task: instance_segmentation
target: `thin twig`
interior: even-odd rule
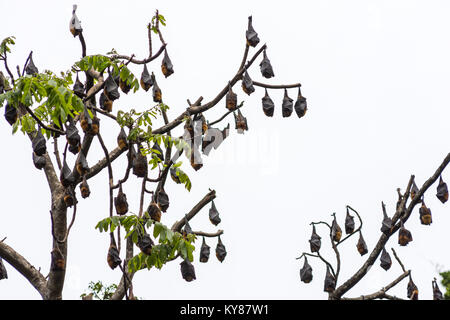
[[[208,121],[208,125],[212,126],[218,123],[224,119],[230,114],[234,112],[244,106],[244,101],[242,101],[235,109],[227,112],[224,115],[218,119],[210,123]]]
[[[269,89],[281,89],[296,88],[301,87],[301,84],[299,83],[284,85],[276,85],[261,83],[256,81],[252,81],[253,85]]]

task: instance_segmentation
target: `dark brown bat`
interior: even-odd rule
[[[142,74],[141,73],[140,83],[142,88],[146,91],[148,91],[153,85],[154,81],[153,76],[150,75],[146,66],[146,64],[144,64],[144,68]]]
[[[6,103],[4,116],[7,121],[10,125],[13,125],[17,120],[18,116],[17,109],[13,106],[9,105],[11,104]]]
[[[39,156],[34,152],[32,152],[32,157],[34,166],[39,170],[45,167],[46,161],[46,160],[44,156]]]
[[[346,234],[350,234],[354,231],[355,227],[354,217],[349,214],[349,211],[347,207],[347,209],[345,223],[345,228]]]
[[[77,73],[75,82],[73,87],[73,91],[75,95],[76,95],[80,98],[82,98],[86,95],[84,94],[85,88],[82,82],[79,80],[78,73]]]
[[[309,264],[306,257],[305,256],[304,261],[305,259],[303,267],[300,270],[300,278],[302,282],[306,283],[310,283],[312,280],[313,279],[312,268]]]
[[[438,185],[437,188],[437,192],[436,197],[443,203],[447,202],[449,197],[449,193],[448,191],[447,184],[442,180],[442,176],[440,176],[440,180]]]
[[[285,117],[290,117],[291,113],[292,115],[293,107],[293,99],[291,99],[288,95],[286,88],[284,91],[284,96],[282,104],[282,116]]]
[[[299,118],[303,117],[306,114],[307,108],[306,98],[302,96],[301,91],[299,86],[297,101],[296,99],[296,101],[294,107],[295,111]]]
[[[316,232],[315,226],[313,226],[313,229],[311,237],[309,241],[310,243],[310,248],[311,252],[319,252],[321,245],[321,238]]]
[[[421,224],[425,225],[429,225],[432,223],[432,219],[431,210],[427,207],[426,206],[423,200],[422,199],[422,204],[420,208],[419,209],[420,220]]]
[[[368,251],[366,243],[363,237],[361,232],[360,231],[360,236],[357,245],[357,249],[361,256],[362,256],[368,253]]]
[[[221,262],[223,262],[227,254],[226,249],[221,240],[220,235],[218,238],[218,242],[216,248],[216,255],[217,259]]]
[[[216,226],[221,222],[221,220],[219,216],[219,212],[218,212],[214,203],[214,201],[212,201],[211,207],[209,210],[209,218],[210,222]]]
[[[114,203],[116,211],[118,215],[123,215],[127,213],[128,211],[128,205],[127,198],[125,193],[123,193],[122,187],[121,183],[119,186],[119,190],[117,195],[114,199]]]
[[[138,237],[138,241],[137,244],[136,244],[141,251],[143,253],[147,255],[151,255],[152,251],[152,248],[154,244],[153,240],[150,237],[146,232],[143,236]]]
[[[170,75],[174,73],[173,66],[173,65],[167,53],[167,51],[165,48],[164,53],[164,59],[163,57],[161,68],[162,72],[166,78],[170,76]]]
[[[248,27],[246,33],[246,40],[248,45],[252,47],[256,47],[260,40],[258,37],[258,35],[254,29],[252,25],[252,16],[249,16],[248,19]]]
[[[272,67],[270,61],[267,56],[266,51],[264,48],[263,55],[263,59],[261,63],[260,64],[260,69],[263,77],[268,78],[274,77],[274,75]]]
[[[269,117],[272,117],[274,113],[274,103],[268,94],[267,89],[265,89],[265,95],[262,99],[262,105],[264,114]]]
[[[196,279],[194,266],[192,264],[188,259],[186,259],[180,264],[181,268],[181,272],[183,279],[184,279],[188,282],[190,282]]]
[[[392,264],[392,261],[390,256],[388,252],[383,248],[380,258],[380,265],[385,271],[389,270]]]
[[[110,74],[107,79],[106,79],[103,93],[109,100],[113,101],[119,98],[120,96],[120,94],[118,90],[118,85],[114,79],[114,77]]]
[[[242,80],[242,88],[245,93],[249,95],[255,91],[255,89],[253,85],[253,82],[249,75],[247,71],[245,71]]]
[[[122,150],[128,147],[127,135],[126,134],[123,127],[122,127],[119,134],[117,138],[117,142],[120,149]]]
[[[40,129],[41,128],[38,128],[32,140],[32,148],[35,154],[39,156],[43,156],[46,152],[46,141]]]
[[[210,254],[210,247],[206,244],[205,239],[205,237],[203,237],[203,239],[200,251],[200,259],[199,257],[200,262],[204,263],[208,262]]]

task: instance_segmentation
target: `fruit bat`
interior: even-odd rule
[[[407,244],[413,240],[412,236],[410,231],[405,228],[404,227],[402,219],[401,222],[400,220],[401,226],[399,230],[398,243],[398,244],[402,246],[406,246]]]
[[[175,183],[180,184],[181,182],[178,175],[176,174],[177,170],[174,168],[170,168],[170,175],[172,179]]]
[[[147,209],[147,212],[151,219],[155,221],[160,222],[161,218],[161,211],[157,204],[153,199]]]
[[[105,82],[104,90],[103,92],[108,99],[112,101],[113,101],[119,98],[120,96],[120,94],[118,90],[118,86],[114,79],[115,78],[111,75],[109,75]]]
[[[155,79],[154,78],[152,91],[153,101],[156,102],[161,103],[162,101],[162,94],[161,90],[158,85]]]
[[[200,262],[205,263],[209,260],[210,252],[210,247],[206,244],[205,239],[205,237],[203,237],[202,246],[201,244],[200,253]]]
[[[354,231],[355,227],[354,217],[349,214],[349,211],[347,207],[347,210],[345,222],[345,228],[346,234],[350,234],[351,233]]]
[[[100,95],[99,101],[100,107],[103,111],[104,110],[108,112],[111,112],[112,110],[113,103],[112,100],[108,99],[108,98],[103,91]]]
[[[313,278],[312,272],[312,268],[309,264],[306,257],[305,256],[304,263],[303,267],[300,270],[300,278],[302,282],[306,283],[310,283]]]
[[[282,116],[284,117],[288,117],[292,114],[293,108],[293,99],[291,99],[288,95],[286,88],[284,91],[284,96],[282,104]]]
[[[258,37],[258,35],[254,29],[252,25],[252,16],[249,16],[248,19],[248,27],[246,33],[246,40],[248,45],[252,47],[256,47],[260,40]]]
[[[89,134],[94,135],[98,134],[99,130],[99,124],[100,120],[94,113],[94,116],[92,120],[92,124],[91,128],[88,132]]]
[[[84,94],[85,88],[82,82],[79,79],[78,74],[77,72],[75,83],[73,87],[73,91],[75,95],[76,95],[80,98],[82,98],[86,95]]]
[[[148,165],[146,156],[142,154],[139,147],[136,155],[132,162],[133,170],[133,174],[134,174],[138,177],[147,177]]]
[[[166,212],[169,206],[169,198],[167,194],[162,187],[157,194],[156,196],[156,200],[158,205],[163,212]]]
[[[264,48],[263,55],[263,59],[261,63],[260,64],[260,69],[263,77],[268,78],[274,77],[274,75],[272,67],[270,61],[267,56],[266,51]]]
[[[436,280],[435,278],[432,282],[433,292],[433,300],[444,300],[444,299],[443,295],[438,286],[436,282]],[[1,263],[1,259],[0,261]]]
[[[332,229],[331,232],[332,238],[335,242],[339,242],[341,238],[342,234],[342,231],[336,220],[336,219],[335,215],[334,217],[331,228]]]
[[[147,91],[153,86],[154,82],[154,77],[153,73],[150,75],[146,66],[146,64],[144,64],[144,68],[142,74],[141,73],[140,83],[142,88],[146,91]]]
[[[382,201],[382,207],[383,213],[384,219],[383,217],[382,225],[380,231],[387,235],[388,235],[392,227],[392,221],[387,215],[385,207],[385,205]]]
[[[166,78],[170,76],[170,75],[174,73],[173,66],[173,65],[167,53],[167,51],[165,48],[164,53],[164,59],[163,57],[161,68],[162,72]]]
[[[75,198],[75,196],[71,188],[72,187],[70,187],[65,190],[65,194],[63,199],[67,207],[72,207],[75,201],[74,196]]]
[[[121,150],[126,148],[128,147],[127,136],[125,132],[123,127],[122,127],[119,134],[117,138],[117,142],[119,147]]]
[[[152,251],[152,246],[153,248],[154,243],[150,236],[146,233],[142,236],[138,237],[138,241],[136,244],[143,254],[150,255]]]
[[[86,133],[91,131],[93,122],[91,117],[87,109],[86,105],[85,104],[83,112],[81,113],[80,120],[80,125],[83,131],[84,132]]]
[[[430,225],[432,222],[431,210],[427,207],[426,206],[423,200],[422,199],[422,204],[420,208],[419,209],[420,218],[421,224],[426,225]]]
[[[71,145],[69,144],[68,150],[72,153],[76,155],[77,154],[78,154],[81,149],[81,144],[73,145]]]
[[[385,271],[389,270],[392,264],[392,261],[390,256],[388,252],[383,248],[380,259],[380,265]]]
[[[216,226],[221,222],[221,220],[219,216],[219,212],[218,212],[214,203],[214,201],[212,201],[211,207],[209,210],[209,219],[212,224]]]
[[[237,111],[237,116],[235,112],[233,112],[235,120],[235,124],[237,131],[239,134],[243,134],[245,132],[243,131],[248,131],[248,127],[247,120],[242,114],[240,110],[239,108]]]
[[[51,268],[50,266],[51,271],[64,271],[65,269],[65,260],[61,252],[58,248],[54,248],[51,252]]]
[[[76,163],[76,169],[80,176],[82,176],[86,174],[90,169],[87,162],[86,158],[83,152],[80,152]]]
[[[191,227],[186,216],[185,217],[184,219],[185,221],[184,227],[182,231],[184,237],[185,237],[189,234],[192,234],[193,232]]]
[[[39,73],[37,68],[34,63],[32,57],[32,53],[30,53],[30,58],[25,69],[25,71],[27,75],[35,75]]]
[[[87,183],[86,178],[84,175],[83,178],[82,182],[79,187],[80,189],[81,194],[82,198],[86,198],[89,197],[90,193],[90,189],[88,184]]]
[[[417,287],[412,280],[410,276],[410,278],[407,287],[407,297],[412,300],[418,300],[418,289]]]
[[[128,84],[126,80],[121,80],[123,79],[119,78],[119,86],[123,93],[124,92],[125,94],[129,94],[128,93],[131,89],[131,85]]]
[[[247,71],[245,70],[242,80],[242,88],[245,93],[249,95],[255,91],[252,80],[249,75]]]
[[[316,232],[315,226],[313,226],[313,229],[311,237],[309,241],[310,243],[310,248],[311,252],[319,252],[321,245],[321,238]]]
[[[107,258],[107,262],[111,269],[115,269],[122,261],[119,255],[119,252],[115,244],[113,243],[111,243],[111,244],[108,251]]]
[[[300,87],[299,87],[297,100],[296,101],[294,107],[295,111],[299,118],[303,117],[305,114],[307,110],[307,107],[306,98],[302,96]]]
[[[119,186],[119,190],[117,195],[114,199],[114,203],[116,211],[118,215],[123,215],[127,213],[128,211],[128,205],[127,198],[125,193],[123,193],[122,187],[121,183]]]
[[[262,99],[262,105],[264,114],[269,117],[272,117],[274,112],[274,103],[268,94],[267,89],[265,89],[265,95]]]
[[[46,161],[45,157],[43,156],[39,156],[35,153],[33,151],[32,155],[33,163],[36,168],[40,170],[41,169],[45,167]]]
[[[449,194],[447,184],[442,180],[442,176],[440,176],[440,180],[438,185],[437,188],[437,192],[436,197],[443,203],[445,203],[447,200],[448,202]]]
[[[152,149],[158,151],[156,152],[151,151],[160,159],[161,163],[162,162],[164,161],[164,157],[163,152],[161,148],[157,142],[156,141],[152,147]]]
[[[70,31],[74,37],[78,36],[82,31],[81,25],[79,20],[76,14],[77,5],[73,5],[72,17],[71,18],[69,25]]]
[[[3,263],[3,260],[0,256],[0,280],[5,279],[7,279],[8,278],[7,271]]]
[[[13,125],[17,120],[18,116],[17,109],[13,106],[7,103],[5,107],[5,112],[4,114],[5,118],[10,125]]]
[[[188,282],[190,282],[196,279],[194,266],[192,264],[188,259],[185,259],[184,261],[180,263],[181,268],[181,272],[183,279],[184,279]]]
[[[336,282],[335,277],[331,274],[329,266],[327,264],[327,269],[325,278],[324,283],[324,291],[327,292],[332,292],[335,290]]]
[[[233,111],[236,109],[237,105],[237,94],[235,94],[232,90],[231,84],[229,81],[229,86],[228,91],[226,95],[226,108],[231,111]]]
[[[417,193],[418,195],[419,190],[414,180],[413,180],[411,188],[410,197],[411,195],[411,199],[412,201]]]
[[[39,127],[32,140],[32,148],[35,154],[39,156],[43,156],[46,152],[46,141],[40,129]]]
[[[66,136],[68,143],[72,146],[77,146],[81,143],[80,142],[81,139],[77,129],[72,119],[70,122],[69,120],[69,125],[66,125]]]
[[[368,251],[366,243],[363,237],[361,232],[360,231],[360,236],[357,245],[357,249],[361,256],[362,256],[368,253]]]
[[[60,175],[60,180],[61,184],[65,187],[67,187],[73,183],[75,182],[74,176],[73,176],[71,171],[65,159],[64,158],[62,169]]]
[[[217,259],[221,262],[223,262],[227,254],[225,247],[222,242],[220,236],[218,238],[218,242],[216,248],[216,255]]]

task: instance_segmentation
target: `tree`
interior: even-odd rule
[[[264,44],[250,57],[250,49],[259,45],[259,39],[249,16],[244,54],[236,73],[211,101],[204,103],[202,96],[192,103],[188,100],[188,108],[172,120],[166,115],[170,107],[163,102],[165,94],[158,84],[156,71],[151,73],[146,66],[163,56],[161,70],[166,79],[175,71],[160,26],[165,26],[166,18],[157,11],[148,24],[149,56],[140,60],[132,55],[122,55],[113,49],[107,54],[88,55],[82,27],[75,6],[70,21],[70,32],[80,40],[82,55],[69,70],[59,75],[50,71],[40,72],[33,60],[33,50],[29,55],[22,69],[18,66],[16,79],[8,63],[8,57],[15,42],[15,37],[4,38],[0,48],[0,58],[4,63],[4,73],[0,73],[0,105],[5,106],[5,117],[15,134],[19,129],[31,140],[33,165],[43,171],[51,194],[50,214],[52,245],[50,270],[47,278],[3,239],[0,243],[0,257],[24,276],[44,299],[62,299],[68,253],[67,244],[71,229],[76,222],[78,201],[91,196],[88,181],[104,171],[108,172],[108,217],[98,222],[96,228],[110,236],[107,262],[112,269],[120,268],[121,279],[117,287],[107,287],[108,295],[112,299],[133,298],[133,276],[139,270],[154,267],[160,269],[168,262],[181,259],[181,274],[186,281],[194,281],[193,253],[197,237],[203,237],[200,252],[202,262],[208,261],[210,250],[204,238],[217,238],[216,255],[221,262],[226,257],[226,249],[220,237],[224,230],[209,233],[192,230],[188,222],[210,203],[209,218],[214,225],[221,223],[218,211],[214,204],[216,193],[212,189],[186,214],[169,228],[161,222],[170,203],[169,196],[164,189],[168,176],[177,184],[183,184],[187,190],[191,190],[191,181],[181,168],[180,156],[184,154],[194,169],[199,170],[203,165],[200,151],[206,155],[216,149],[229,134],[229,126],[222,129],[212,127],[233,113],[238,134],[248,130],[247,120],[241,112],[244,102],[239,102],[233,89],[240,80],[243,91],[249,95],[255,91],[255,87],[264,88],[263,111],[268,117],[273,115],[274,105],[267,90],[284,90],[282,115],[289,118],[294,110],[299,118],[303,117],[306,111],[306,99],[301,95],[299,83],[288,85],[271,85],[251,80],[248,72],[258,57],[263,56],[260,66],[263,77],[270,78],[274,75]],[[149,91],[154,105],[142,111],[131,109],[113,111],[122,96],[138,90]],[[132,215],[125,192],[126,183],[131,173],[142,179],[138,210]],[[102,137],[103,131],[100,126],[101,119],[120,126],[116,129],[117,145],[111,152]],[[219,105],[224,99],[228,111],[215,121],[207,121],[203,113]],[[103,157],[90,167],[87,162],[94,140],[98,140]],[[114,171],[112,164],[126,154],[127,166]],[[298,89],[296,104],[288,95],[287,89]],[[184,134],[178,137],[172,136],[173,130],[184,124]],[[153,39],[156,35],[160,43],[159,49],[153,52]],[[161,116],[165,124],[154,129],[154,121]],[[143,70],[139,79],[132,71],[132,66]],[[2,277],[7,278],[7,273],[2,262]],[[53,142],[53,153],[47,147],[49,140]],[[66,216],[71,210],[73,214],[69,223]],[[134,254],[134,244],[141,250]],[[116,177],[125,170],[122,180]],[[146,207],[146,196],[151,198]],[[65,143],[62,154],[59,149]],[[111,288],[116,290],[110,295]]]
[[[398,245],[405,247],[413,240],[412,234],[405,226],[417,205],[421,205],[418,211],[420,223],[428,227],[432,222],[432,216],[431,209],[425,204],[425,194],[434,183],[439,179],[435,195],[442,204],[447,203],[449,195],[447,184],[443,181],[442,174],[450,161],[450,152],[433,174],[423,184],[420,188],[416,185],[415,176],[411,175],[404,193],[402,193],[400,188],[397,189],[398,199],[394,213],[390,218],[383,201],[381,204],[383,217],[381,223],[379,239],[361,266],[349,278],[338,285],[341,264],[344,260],[340,254],[338,246],[353,236],[359,235],[356,247],[361,257],[370,252],[362,234],[363,221],[358,211],[348,205],[346,206],[345,229],[346,236],[342,238],[343,232],[334,213],[331,224],[325,221],[312,222],[313,229],[310,241],[310,253],[304,252],[296,259],[303,259],[304,263],[300,271],[300,278],[302,282],[307,283],[311,282],[313,278],[312,268],[308,261],[307,257],[319,258],[326,268],[326,273],[324,283],[324,291],[328,293],[329,299],[364,300],[384,299],[397,300],[402,298],[388,294],[387,291],[397,285],[405,278],[409,278],[406,293],[407,298],[414,300],[419,299],[419,290],[413,280],[411,269],[407,270],[395,250],[391,248],[392,253],[404,272],[385,286],[374,292],[357,297],[348,298],[344,296],[350,289],[357,285],[379,259],[381,268],[387,271],[391,268],[392,260],[386,245],[389,239],[396,234],[398,235]],[[328,228],[330,243],[335,255],[336,261],[334,265],[320,253],[322,243],[320,235],[316,231],[317,225],[324,225]],[[440,300],[444,298],[435,278],[430,281],[434,300]],[[443,278],[442,284],[447,288],[448,284],[448,274],[444,272],[440,274]],[[350,212],[356,215],[359,223],[357,229],[354,217]],[[370,225],[370,230],[374,230],[374,226]],[[446,293],[444,297],[448,298]]]

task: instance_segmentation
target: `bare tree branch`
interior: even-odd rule
[[[216,195],[215,194],[215,190],[211,190],[204,198],[197,203],[185,217],[186,217],[187,221],[189,221],[206,205],[214,199],[215,199]],[[185,225],[185,221],[184,216],[182,219],[174,223],[171,229],[172,231],[176,232],[180,232],[183,226]]]
[[[0,256],[12,266],[27,279],[34,288],[38,291],[41,296],[45,299],[46,295],[46,284],[47,282],[42,274],[23,257],[12,248],[2,241],[0,244]]]

